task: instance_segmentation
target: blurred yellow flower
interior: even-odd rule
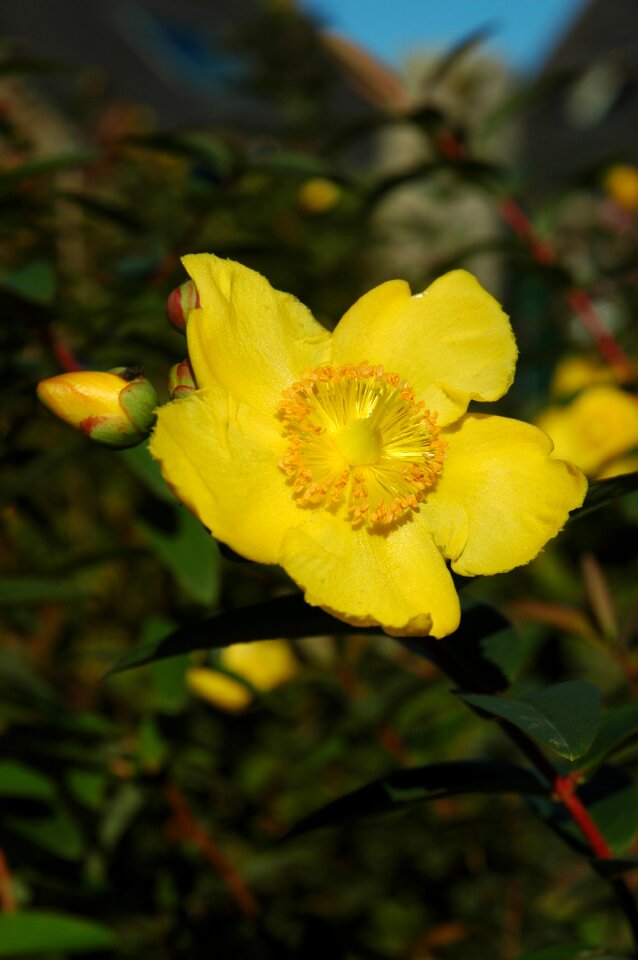
[[[172,489],[218,539],[253,561],[280,564],[304,591],[307,601],[354,625],[379,625],[391,634],[445,636],[458,628],[460,606],[448,566],[464,576],[499,573],[530,561],[562,527],[570,510],[582,503],[587,483],[579,469],[550,457],[550,440],[536,427],[515,420],[466,411],[470,400],[493,401],[504,394],[514,378],[516,348],[512,330],[498,303],[466,271],[451,271],[414,297],[405,281],[387,281],[358,300],[329,334],[297,299],[273,289],[261,275],[236,263],[202,253],[183,258],[202,305],[190,312],[187,329],[189,357],[199,389],[162,407],[150,447]]]
[[[187,671],[186,680],[192,692],[216,706],[230,712],[239,712],[253,701],[252,687],[260,691],[268,691],[290,680],[298,673],[299,665],[288,644],[282,640],[267,640],[260,642],[237,644],[223,649],[220,654],[220,665],[246,680],[250,687],[232,677],[210,668],[196,667]]]
[[[341,188],[332,180],[317,177],[307,180],[300,187],[297,198],[300,207],[307,213],[315,215],[322,214],[333,208],[340,199],[342,192]]]
[[[620,206],[631,211],[638,210],[638,167],[627,164],[616,164],[609,168],[604,177],[603,187],[608,196]]]
[[[141,376],[139,369],[117,368],[109,372],[83,371],[61,374],[41,381],[37,388],[38,399],[54,414],[92,439],[105,445],[120,448],[129,447],[140,443],[147,435],[153,423],[158,399],[155,391],[151,384]]]
[[[609,365],[603,363],[595,357],[583,355],[567,355],[557,365],[551,382],[551,392],[554,397],[569,397],[586,388],[601,383],[615,383],[615,376]]]
[[[613,476],[633,469],[631,460],[621,464],[614,461],[638,447],[638,398],[614,386],[599,384],[583,391],[570,403],[565,406],[553,406],[544,411],[537,419],[537,425],[548,433],[554,443],[555,455],[569,460],[576,464],[590,477]]]

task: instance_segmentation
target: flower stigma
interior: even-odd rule
[[[292,495],[300,507],[325,507],[337,510],[345,504],[346,515],[353,527],[387,527],[417,509],[440,475],[447,445],[440,437],[435,415],[426,410],[423,401],[416,401],[413,389],[395,373],[386,373],[383,367],[364,363],[334,368],[327,365],[310,371],[284,391],[278,410],[288,442],[288,450],[279,465],[291,485]]]

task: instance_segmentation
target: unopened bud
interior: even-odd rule
[[[135,446],[147,437],[153,424],[158,398],[153,386],[140,373],[139,368],[116,368],[110,372],[82,371],[62,374],[41,381],[37,389],[38,398],[51,412],[93,440],[108,446],[119,448]]]
[[[173,366],[169,371],[168,384],[168,388],[171,399],[178,399],[192,393],[197,388],[193,371],[188,359],[183,361]]]
[[[167,316],[170,323],[174,328],[181,332],[185,332],[188,318],[190,311],[200,306],[198,293],[195,285],[192,280],[188,280],[180,286],[174,289],[169,295],[167,301]]]
[[[312,215],[320,215],[326,213],[338,203],[342,194],[342,188],[333,181],[325,178],[316,177],[308,180],[303,183],[298,192],[298,202],[303,211]]]

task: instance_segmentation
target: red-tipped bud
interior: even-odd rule
[[[181,332],[185,332],[190,311],[200,306],[199,298],[195,284],[192,280],[188,280],[183,284],[172,291],[169,295],[167,301],[167,316],[170,323],[174,328]]]
[[[134,446],[142,442],[148,435],[155,419],[155,409],[158,403],[156,392],[150,382],[141,376],[138,369],[116,368],[110,372],[81,371],[63,374],[43,380],[37,387],[38,398],[54,414],[93,440],[111,447],[122,448]]]
[[[168,389],[172,399],[178,399],[191,393],[197,388],[193,371],[188,360],[185,360],[173,366],[169,371],[168,384]]]

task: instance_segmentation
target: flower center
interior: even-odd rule
[[[278,410],[288,441],[288,449],[280,465],[292,488],[292,494],[300,507],[330,507],[335,510],[344,505],[352,526],[387,527],[418,507],[435,483],[442,467],[446,446],[440,438],[435,416],[426,410],[422,401],[416,401],[412,388],[395,373],[385,373],[383,367],[362,364],[337,368],[323,366],[308,372],[284,392]]]

